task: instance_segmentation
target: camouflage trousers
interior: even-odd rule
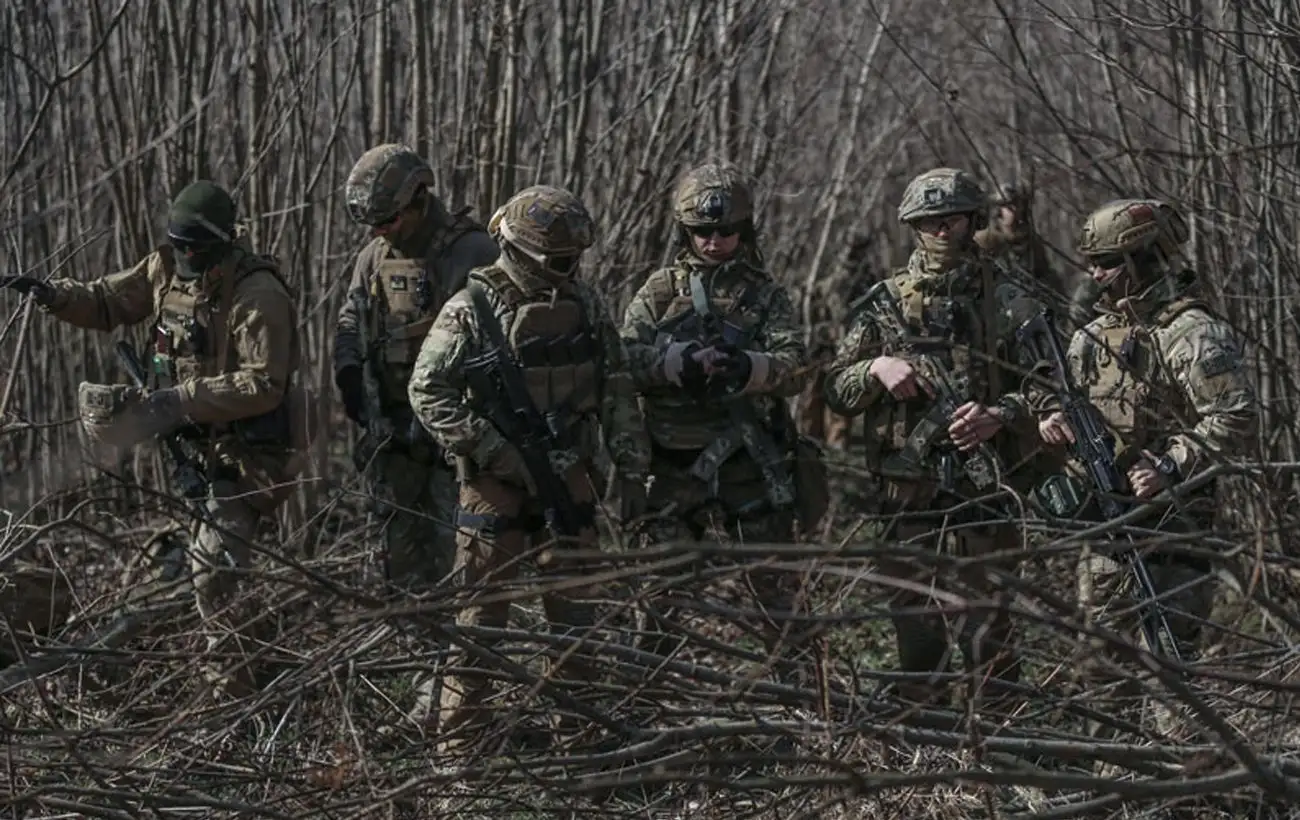
[[[946,581],[928,562],[913,562],[899,558],[883,558],[876,563],[881,574],[905,582],[887,589],[887,598],[895,631],[900,672],[911,673],[948,672],[955,644],[961,651],[964,668],[992,681],[1018,682],[1021,670],[1018,655],[1013,645],[1013,625],[1006,611],[984,607],[954,616],[944,611],[952,607],[926,589],[948,591]],[[974,558],[1020,547],[1020,533],[1014,524],[991,521],[961,521],[946,517],[942,511],[935,509],[934,514],[895,520],[888,542],[902,542],[911,547],[966,558]],[[991,591],[985,569],[1013,569],[986,561],[950,577],[971,595],[980,596]],[[920,678],[899,684],[898,692],[918,700],[928,700],[936,694],[935,687]]]
[[[1088,701],[1097,714],[1088,721],[1088,734],[1097,737],[1114,737],[1125,724],[1140,726],[1144,719],[1152,719],[1157,730],[1167,733],[1175,727],[1173,713],[1148,701],[1141,677],[1110,642],[1096,636],[1085,636],[1086,660],[1082,666],[1082,684],[1096,693]],[[1156,553],[1143,558],[1164,609],[1165,618],[1184,661],[1193,660],[1198,651],[1203,629],[1213,610],[1217,582],[1207,567],[1176,555]],[[1086,626],[1108,630],[1150,649],[1140,626],[1141,612],[1137,609],[1140,594],[1132,569],[1122,556],[1099,555],[1086,545],[1078,562],[1078,595]]]
[[[650,469],[653,480],[647,498],[648,519],[640,540],[648,545],[673,542],[713,540],[719,543],[791,543],[794,538],[795,512],[790,509],[774,509],[768,502],[768,494],[759,466],[744,452],[738,453],[720,466],[714,489],[690,472],[698,451],[669,451],[657,448]],[[803,573],[767,569],[759,565],[745,565],[734,576],[744,601],[736,619],[740,627],[760,639],[777,678],[798,685],[811,683],[818,654],[817,631],[796,620],[807,611]],[[696,599],[699,591],[675,587],[645,600],[647,626],[645,648],[663,654],[673,651],[682,639],[682,622],[688,619],[692,606],[671,604],[670,599]]]
[[[255,613],[234,605],[241,574],[247,573],[253,564],[252,544],[263,514],[246,500],[243,487],[236,481],[213,481],[209,498],[206,502],[207,517],[199,526],[189,568],[197,607],[208,652],[214,658],[205,665],[205,675],[216,688],[233,695],[248,693],[253,687],[252,669],[248,666],[248,656],[255,651]],[[227,647],[235,648],[234,662],[229,664],[214,659],[218,653],[228,653]]]
[[[454,468],[440,458],[430,463],[412,458],[402,451],[384,450],[372,455],[365,467],[367,482],[382,532],[382,561],[385,581],[395,593],[424,591],[448,578],[453,569],[456,553],[456,537],[452,519],[456,507],[457,485]],[[431,669],[415,674],[416,702],[407,717],[418,725],[427,724],[435,708],[439,680],[437,672]]]
[[[583,600],[590,592],[580,587],[557,589],[553,582],[582,570],[564,557],[566,549],[593,550],[599,546],[594,523],[595,497],[585,464],[571,466],[564,477],[571,499],[587,520],[574,543],[558,543],[546,525],[539,505],[524,489],[487,475],[474,476],[461,486],[459,494],[456,577],[464,603],[455,620],[459,628],[507,628],[512,599],[503,588],[516,581],[523,561],[535,554],[545,618],[552,633],[582,638],[595,622],[595,605]],[[440,701],[439,750],[446,753],[462,750],[490,723],[492,710],[487,702],[493,692],[491,651],[497,641],[472,634],[466,637],[479,651],[456,647],[445,673]],[[544,676],[560,684],[594,681],[600,672],[581,656],[592,648],[583,646],[559,664],[548,655]],[[557,739],[573,733],[589,722],[568,716],[553,721]],[[564,652],[573,648],[571,644],[547,647],[552,651]]]

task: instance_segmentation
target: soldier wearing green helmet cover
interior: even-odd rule
[[[1242,455],[1258,430],[1259,402],[1234,331],[1196,292],[1196,278],[1182,252],[1190,233],[1182,213],[1163,200],[1133,198],[1108,202],[1086,218],[1077,244],[1102,295],[1097,318],[1075,333],[1066,351],[1071,380],[1093,406],[1115,441],[1116,466],[1126,475],[1131,503],[1141,504],[1223,460]],[[1156,547],[1142,554],[1165,609],[1166,620],[1184,658],[1191,659],[1214,604],[1214,568],[1202,558],[1181,551],[1179,542],[1194,545],[1214,524],[1216,485],[1214,481],[1180,496],[1176,504],[1136,524],[1164,532]],[[1079,565],[1079,595],[1090,622],[1125,634],[1138,635],[1129,570],[1118,561],[1084,548]],[[1043,443],[1063,451],[1075,436],[1055,394],[1031,388]],[[1071,459],[1065,476],[1055,477],[1057,499],[1069,499],[1072,509],[1056,511],[1064,517],[1094,517],[1084,466]],[[1111,696],[1121,709],[1137,708],[1140,693],[1133,681],[1114,681],[1104,660],[1109,642],[1100,642],[1084,675],[1116,686]],[[1109,732],[1094,722],[1093,733]]]
[[[384,576],[393,591],[419,591],[451,573],[456,549],[451,520],[457,495],[454,468],[415,418],[407,396],[408,381],[424,338],[445,301],[464,286],[469,269],[493,263],[499,251],[494,240],[468,214],[469,208],[450,211],[433,191],[434,175],[427,162],[406,145],[388,142],[365,151],[355,164],[345,185],[345,202],[351,219],[367,228],[372,237],[356,258],[346,298],[339,312],[334,345],[334,372],[346,415],[364,431],[353,454],[355,466],[364,477],[382,527]],[[422,675],[416,684],[417,701],[409,716],[418,726],[426,723],[436,698],[434,675]]]
[[[1024,440],[1033,441],[1033,419],[1022,393],[1015,329],[1041,306],[1001,272],[974,240],[987,218],[989,200],[968,172],[939,167],[916,176],[905,188],[898,219],[912,229],[916,246],[906,266],[882,282],[852,320],[826,376],[827,406],[846,415],[863,415],[868,466],[879,478],[880,501],[884,514],[911,514],[892,521],[890,537],[935,549],[974,556],[1020,547],[1021,536],[999,508],[973,503],[950,515],[948,507],[984,496],[964,467],[968,454],[994,452],[1003,466],[1017,464]],[[914,590],[934,581],[903,561],[881,561],[882,572],[915,582],[891,594],[901,670],[912,674],[945,670],[951,642],[942,614],[916,614],[933,605],[926,594]],[[1011,626],[1005,613],[969,614],[956,637],[966,664],[995,680],[1017,681],[1020,667],[1011,640]],[[952,410],[936,411],[934,387],[924,374],[937,364],[946,368],[957,388],[959,405]],[[900,685],[900,695],[927,699],[938,694],[926,683]],[[899,345],[897,329],[922,343]],[[983,574],[968,580],[979,586]]]
[[[426,430],[456,459],[461,482],[455,521],[458,529],[457,573],[469,602],[456,619],[461,626],[506,627],[511,603],[496,587],[513,581],[528,550],[546,548],[536,560],[543,572],[581,570],[565,557],[572,549],[597,550],[593,464],[602,440],[615,467],[631,481],[645,481],[649,452],[624,350],[600,294],[577,278],[581,256],[594,242],[594,224],[584,204],[571,192],[541,184],[518,192],[496,211],[487,227],[502,251],[494,264],[471,271],[467,282],[442,308],[424,340],[409,385],[410,406]],[[443,683],[439,730],[441,751],[464,751],[475,744],[477,730],[490,720],[491,681],[477,655],[458,653]],[[567,586],[543,592],[543,606],[553,631],[585,633],[595,616],[589,605],[577,599],[584,591]],[[597,672],[575,656],[550,671],[550,676],[572,681],[593,681]],[[545,432],[533,429],[526,443],[518,434],[513,420],[522,417],[545,418]],[[537,496],[542,481],[547,491],[567,498],[566,510],[547,509]],[[523,447],[545,446],[542,460],[525,458]],[[565,721],[555,726],[558,740],[577,727]],[[502,369],[509,367],[521,392],[510,390]],[[564,512],[568,526],[559,527],[547,516]]]
[[[305,455],[307,397],[293,385],[301,357],[294,297],[274,258],[256,254],[236,223],[236,206],[229,193],[210,180],[186,186],[173,201],[168,214],[167,242],[129,269],[87,282],[68,279],[6,281],[6,285],[31,292],[45,313],[76,326],[103,331],[150,322],[150,387],[81,383],[79,401],[84,437],[94,460],[114,468],[130,449],[146,440],[182,429],[201,453],[209,491],[204,519],[197,529],[190,569],[196,605],[204,620],[210,649],[222,648],[222,633],[242,637],[232,625],[216,623],[235,589],[235,568],[248,569],[257,525],[286,499]],[[230,692],[248,685],[247,669],[230,674],[213,665],[206,669],[214,685]]]
[[[816,445],[796,434],[788,405],[801,392],[810,370],[803,334],[787,289],[767,269],[758,243],[752,180],[733,163],[714,161],[691,168],[682,175],[670,196],[679,253],[671,266],[653,272],[635,294],[625,313],[621,333],[629,351],[632,373],[643,401],[654,452],[644,537],[650,543],[700,539],[715,532],[744,543],[792,542],[798,521],[806,532],[816,532],[826,503],[825,479]],[[800,577],[790,573],[756,570],[750,573],[759,615],[756,625],[783,678],[802,678],[812,667],[795,656],[811,651],[806,629],[791,629],[789,614],[799,596]],[[662,611],[652,602],[652,617],[667,635],[658,645],[670,646],[676,612]]]

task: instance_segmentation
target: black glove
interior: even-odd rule
[[[52,301],[54,293],[53,288],[41,280],[26,276],[2,276],[0,280],[0,286],[16,291],[23,295],[33,294],[38,304],[46,305]]]
[[[702,348],[698,343],[694,343],[682,353],[681,386],[691,393],[701,393],[706,389],[708,378],[705,373],[703,365],[692,356]]]
[[[752,374],[752,360],[744,351],[730,345],[719,345],[714,348],[725,353],[728,357],[715,363],[723,372],[713,375],[712,380],[716,387],[726,394],[734,394],[743,389],[748,382]]]
[[[335,382],[340,391],[346,414],[352,421],[359,425],[364,425],[368,422],[365,416],[365,393],[363,372],[361,367],[356,365],[348,365],[337,371],[335,377]]]

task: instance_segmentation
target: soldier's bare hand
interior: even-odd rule
[[[1159,472],[1151,461],[1144,457],[1128,469],[1127,475],[1133,495],[1140,499],[1146,499],[1152,497],[1165,488],[1167,482],[1165,476]]]
[[[1040,437],[1046,444],[1059,445],[1075,442],[1075,435],[1066,418],[1064,413],[1057,410],[1038,422],[1038,429]]]
[[[959,407],[954,413],[949,428],[950,437],[960,450],[966,451],[973,449],[983,442],[993,437],[1003,426],[1003,420],[999,415],[983,404],[972,402],[967,402]]]
[[[873,359],[868,372],[886,388],[894,398],[902,400],[914,398],[920,395],[923,386],[918,381],[916,372],[910,363],[904,359],[888,356],[881,356]]]

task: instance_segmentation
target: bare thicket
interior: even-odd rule
[[[171,630],[61,661],[90,660],[39,678],[4,677],[4,797],[15,817],[351,817],[406,810],[420,817],[558,817],[599,800],[601,816],[652,817],[1121,817],[1160,805],[1201,817],[1285,817],[1300,788],[1295,721],[1294,504],[1298,438],[1295,298],[1299,295],[1300,11],[1283,1],[972,0],[966,3],[588,0],[398,2],[15,0],[0,9],[0,262],[4,273],[87,279],[131,265],[163,240],[166,202],[194,178],[212,178],[234,190],[258,247],[280,257],[297,292],[307,355],[302,380],[321,394],[318,448],[248,594],[266,635],[261,693],[219,708],[203,703],[190,663],[189,612],[174,616]],[[1221,605],[1201,664],[1172,670],[1120,645],[1120,664],[1181,719],[1178,733],[1128,725],[1111,744],[1082,738],[1079,722],[1111,706],[1075,674],[1089,654],[1073,605],[1071,560],[1082,542],[1026,524],[1024,573],[1003,578],[1000,600],[967,599],[957,579],[945,587],[953,614],[1009,605],[1025,626],[1032,698],[1012,719],[981,711],[905,710],[879,694],[893,651],[882,602],[888,583],[874,574],[854,495],[859,459],[834,465],[840,494],[828,546],[732,546],[725,554],[807,574],[829,637],[820,692],[766,682],[761,653],[734,623],[748,600],[725,568],[698,575],[694,556],[676,547],[607,557],[608,644],[597,649],[616,683],[597,707],[538,678],[539,657],[573,648],[533,630],[534,599],[520,597],[521,623],[502,644],[502,725],[526,725],[560,709],[585,715],[604,745],[537,753],[521,766],[505,751],[470,774],[444,771],[430,750],[377,731],[401,723],[410,672],[436,662],[437,646],[484,637],[451,627],[451,592],[388,607],[372,596],[364,500],[346,455],[352,433],[333,397],[329,351],[344,284],[363,237],[341,204],[344,177],[367,146],[405,140],[430,159],[446,201],[473,206],[482,221],[517,188],[544,181],[574,189],[599,219],[599,240],[584,267],[620,311],[634,288],[672,252],[667,193],[680,170],[712,155],[738,160],[758,177],[766,260],[810,319],[824,306],[840,321],[852,246],[877,270],[903,261],[908,244],[894,211],[906,181],[929,166],[964,166],[990,182],[1015,175],[1038,188],[1035,218],[1058,266],[1076,265],[1072,242],[1083,215],[1106,199],[1136,194],[1172,198],[1192,217],[1192,255],[1213,302],[1244,333],[1267,416],[1246,465],[1225,465],[1221,530],[1195,544],[1221,564]],[[0,502],[4,509],[0,567],[19,557],[57,564],[77,589],[77,620],[61,639],[78,644],[111,627],[115,603],[161,521],[184,521],[180,506],[153,489],[166,475],[150,449],[111,477],[82,464],[75,427],[77,383],[122,381],[108,338],[58,325],[11,293],[0,292]],[[627,604],[656,585],[693,606],[687,642],[669,659],[634,647]],[[1092,762],[1110,762],[1127,776],[1095,779]],[[118,332],[139,344],[145,327]]]

